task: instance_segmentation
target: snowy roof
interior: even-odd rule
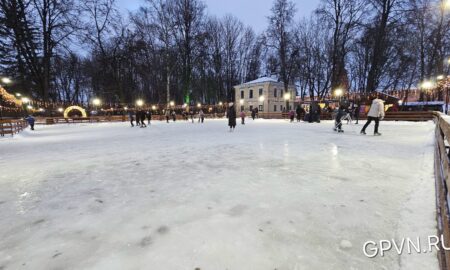
[[[244,83],[243,85],[257,84],[262,83],[270,82],[274,82],[278,83],[278,80],[274,78],[270,77],[263,77],[259,78],[255,80],[248,82]]]
[[[426,105],[431,106],[440,105],[444,105],[444,101],[424,101],[420,102],[405,102],[404,105],[407,106],[422,106]]]

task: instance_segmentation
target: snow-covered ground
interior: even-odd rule
[[[295,123],[279,120],[251,120],[244,126],[239,125],[234,133],[228,133],[225,120],[206,121],[205,125],[180,122],[167,124],[159,121],[146,129],[130,128],[127,123],[38,126],[35,132],[26,132],[13,138],[0,138],[0,269],[86,269],[231,270],[340,269],[344,270],[397,269],[438,269],[436,254],[398,255],[391,251],[384,257],[369,259],[363,255],[363,243],[369,240],[412,238],[436,234],[434,183],[433,176],[433,123],[405,123],[381,122],[382,137],[357,135],[360,126],[344,126],[345,134],[331,132],[332,122],[317,124]]]

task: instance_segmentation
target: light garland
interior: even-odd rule
[[[18,99],[13,95],[8,93],[4,88],[0,86],[0,97],[4,102],[17,107],[21,107],[22,105],[22,101]]]

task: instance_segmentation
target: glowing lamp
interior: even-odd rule
[[[95,98],[96,99],[93,99],[92,103],[94,104],[92,105],[99,106],[101,104],[101,100],[97,98]]]
[[[140,99],[136,101],[136,104],[139,108],[140,107],[144,105],[144,101]]]
[[[12,81],[10,78],[4,77],[4,79],[3,77],[1,81],[5,84],[9,84],[13,82]]]

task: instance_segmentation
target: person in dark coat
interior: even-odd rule
[[[356,123],[354,124],[358,124],[359,119],[360,107],[359,103],[356,103],[354,109],[354,119],[356,119]]]
[[[33,116],[29,115],[24,119],[28,122],[28,123],[30,126],[31,130],[34,130],[35,120],[35,118]]]
[[[256,114],[256,109],[252,109],[251,116],[253,120],[255,120]]]
[[[233,132],[236,126],[236,114],[235,107],[233,103],[230,103],[227,113],[228,121],[228,125],[230,128],[230,132]]]
[[[347,111],[345,106],[343,105],[341,105],[338,110],[338,112],[335,119],[335,126],[334,131],[340,132],[338,133],[345,132],[342,129],[342,118],[347,115],[348,112]]]
[[[148,121],[148,125],[151,125],[151,122],[152,114],[150,110],[149,111],[148,110],[146,114]]]
[[[140,112],[137,108],[135,114],[136,121],[136,125],[139,126],[140,126]]]
[[[132,127],[134,127],[134,115],[133,111],[130,110],[128,113],[129,118],[131,126]]]
[[[296,109],[296,118],[297,122],[300,122],[301,118],[302,110],[302,108],[299,104]]]
[[[140,110],[139,112],[139,116],[140,124],[141,128],[147,127],[145,123],[146,114],[144,110]]]

